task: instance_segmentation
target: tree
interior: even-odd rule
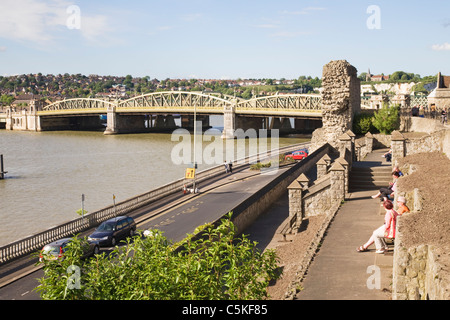
[[[81,260],[82,240],[76,238],[68,244],[64,260],[44,261],[44,277],[39,279],[40,283],[37,289],[40,293],[42,299],[62,299],[123,300],[127,299],[140,300],[154,299],[161,300],[189,300],[196,299],[219,300],[261,299],[267,297],[267,287],[270,280],[278,278],[276,253],[272,249],[262,253],[256,248],[256,243],[243,236],[236,240],[236,230],[232,222],[230,213],[227,219],[223,219],[217,229],[210,225],[204,227],[203,236],[197,239],[190,236],[181,243],[172,246],[159,230],[152,230],[151,236],[145,237],[136,236],[122,247],[118,247],[108,256],[104,253],[87,260]]]
[[[14,96],[10,95],[2,95],[0,99],[1,104],[8,106],[12,104],[12,103],[15,99]]]
[[[382,108],[378,111],[374,113],[372,120],[373,125],[377,129],[383,134],[389,134],[393,131],[398,127],[399,119],[399,112],[400,106],[398,105],[389,106],[387,103],[384,103]]]

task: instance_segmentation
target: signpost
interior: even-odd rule
[[[195,168],[187,168],[186,171],[185,175],[185,179],[195,179]]]

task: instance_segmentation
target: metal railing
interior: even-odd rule
[[[31,253],[42,248],[45,245],[59,239],[77,234],[97,226],[102,222],[119,215],[124,215],[138,208],[149,204],[162,198],[181,191],[186,183],[186,179],[182,178],[152,190],[148,192],[128,199],[118,203],[88,214],[84,216],[29,236],[0,247],[0,265]],[[263,159],[261,155],[265,158],[269,158],[282,153],[290,152],[309,145],[309,142],[307,142],[264,152],[264,153],[250,156],[234,161],[236,169]],[[197,173],[196,181],[201,182],[225,172],[222,164]]]

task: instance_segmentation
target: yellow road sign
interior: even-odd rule
[[[194,179],[195,177],[195,168],[188,168],[186,169],[185,178],[188,179]]]

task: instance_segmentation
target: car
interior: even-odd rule
[[[285,160],[290,159],[297,160],[301,160],[307,157],[308,155],[307,151],[302,150],[298,150],[293,152],[292,153],[285,156]]]
[[[98,243],[100,247],[104,247],[115,246],[118,240],[120,240],[129,236],[131,237],[134,236],[136,229],[136,224],[133,218],[126,216],[120,216],[108,220],[101,223],[99,227],[88,237],[88,240]]]
[[[68,248],[67,246],[73,238],[63,238],[48,244],[44,246],[40,253],[39,260],[41,262],[45,260],[49,261],[50,260],[64,259],[64,255]],[[96,242],[90,241],[86,241],[82,240],[83,254],[82,258],[86,258],[99,253],[99,246]]]

